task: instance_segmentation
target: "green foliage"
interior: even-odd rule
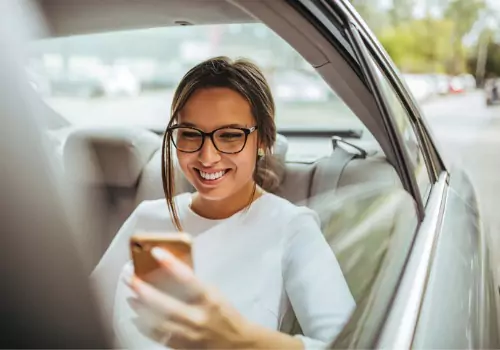
[[[350,0],[379,39],[387,51],[401,71],[414,73],[427,72],[435,72],[457,74],[464,72],[471,66],[467,61],[467,52],[463,43],[465,38],[475,26],[482,14],[486,9],[485,0],[443,0],[427,1],[425,16],[415,17],[416,0],[392,0],[388,9],[384,8],[375,0]]]
[[[379,39],[387,51],[398,66],[402,71],[415,73],[426,72],[442,72],[446,71],[446,64],[452,57],[452,53],[449,46],[452,34],[452,23],[447,20],[428,19],[414,20],[403,23],[396,27],[388,27],[379,34]]]

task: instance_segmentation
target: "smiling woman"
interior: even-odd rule
[[[180,166],[187,179],[201,195],[194,200],[192,208],[206,217],[217,218],[213,215],[220,215],[220,207],[210,214],[210,208],[215,208],[213,201],[225,200],[225,207],[232,208],[232,213],[225,210],[223,215],[229,216],[240,210],[251,201],[256,192],[256,180],[255,175],[259,168],[258,153],[271,157],[271,150],[276,138],[276,128],[274,122],[275,105],[267,81],[257,66],[248,61],[240,60],[233,62],[225,57],[218,57],[204,62],[191,69],[184,77],[175,93],[172,108],[172,116],[164,138],[163,157],[165,161],[163,179],[165,193],[176,227],[180,229],[173,198],[175,181],[170,143],[175,145]],[[179,126],[195,126],[186,138],[186,129],[182,132],[183,139],[179,139]],[[212,142],[204,143],[206,134],[210,136]],[[209,206],[204,197],[212,201]],[[214,179],[217,172],[223,175]],[[225,186],[218,186],[223,180]],[[208,179],[201,174],[209,174]],[[183,146],[192,148],[186,150]]]
[[[119,284],[116,292],[114,316],[116,330],[124,342],[142,348],[166,344],[175,348],[283,348],[292,349],[324,347],[333,340],[347,321],[356,304],[337,261],[320,229],[317,215],[312,210],[295,205],[267,191],[258,171],[272,173],[261,160],[269,157],[276,138],[274,118],[274,101],[266,79],[256,65],[244,59],[233,61],[226,57],[217,57],[198,64],[183,77],[174,95],[171,118],[164,137],[162,152],[162,178],[169,214],[165,211],[164,200],[143,202],[126,222],[94,272],[104,278],[118,278],[109,275],[111,260],[117,249],[126,249],[126,240],[133,233],[160,223],[163,231],[187,231],[193,238],[195,276],[166,252],[159,253],[160,264],[169,278],[181,281],[183,295],[197,295],[186,300],[179,300],[172,296],[173,290],[160,290],[135,277],[126,277],[127,285]],[[173,149],[175,148],[179,166],[183,174],[197,192],[175,195]],[[303,329],[303,336],[292,336],[279,331],[285,315],[294,311]],[[128,262],[122,270],[124,277],[131,273]],[[132,303],[126,302],[132,296]]]

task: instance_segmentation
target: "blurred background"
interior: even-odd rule
[[[425,98],[437,93],[456,93],[484,86],[486,79],[497,76],[500,72],[500,47],[499,42],[500,2],[495,0],[351,0],[352,3],[374,32],[403,74],[408,83],[418,98]]]
[[[490,233],[491,242],[497,252],[500,247],[500,241],[497,234],[500,230],[500,219],[496,211],[500,184],[500,109],[498,105],[498,78],[500,74],[500,0],[352,0],[351,2],[374,32],[400,70],[408,86],[419,101],[427,120],[445,156],[464,169],[471,177],[476,186],[485,224]]]

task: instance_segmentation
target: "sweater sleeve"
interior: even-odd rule
[[[286,292],[298,321],[305,336],[299,336],[302,340],[306,349],[326,348],[338,335],[348,320],[355,307],[355,302],[335,256],[332,250],[321,232],[317,217],[312,211],[304,208],[303,212],[292,219],[286,227],[286,239],[283,257],[283,274]]]

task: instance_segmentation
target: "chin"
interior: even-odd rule
[[[212,201],[218,201],[223,200],[231,196],[233,193],[232,191],[228,191],[224,189],[212,189],[200,188],[196,188],[198,195],[204,199]]]

